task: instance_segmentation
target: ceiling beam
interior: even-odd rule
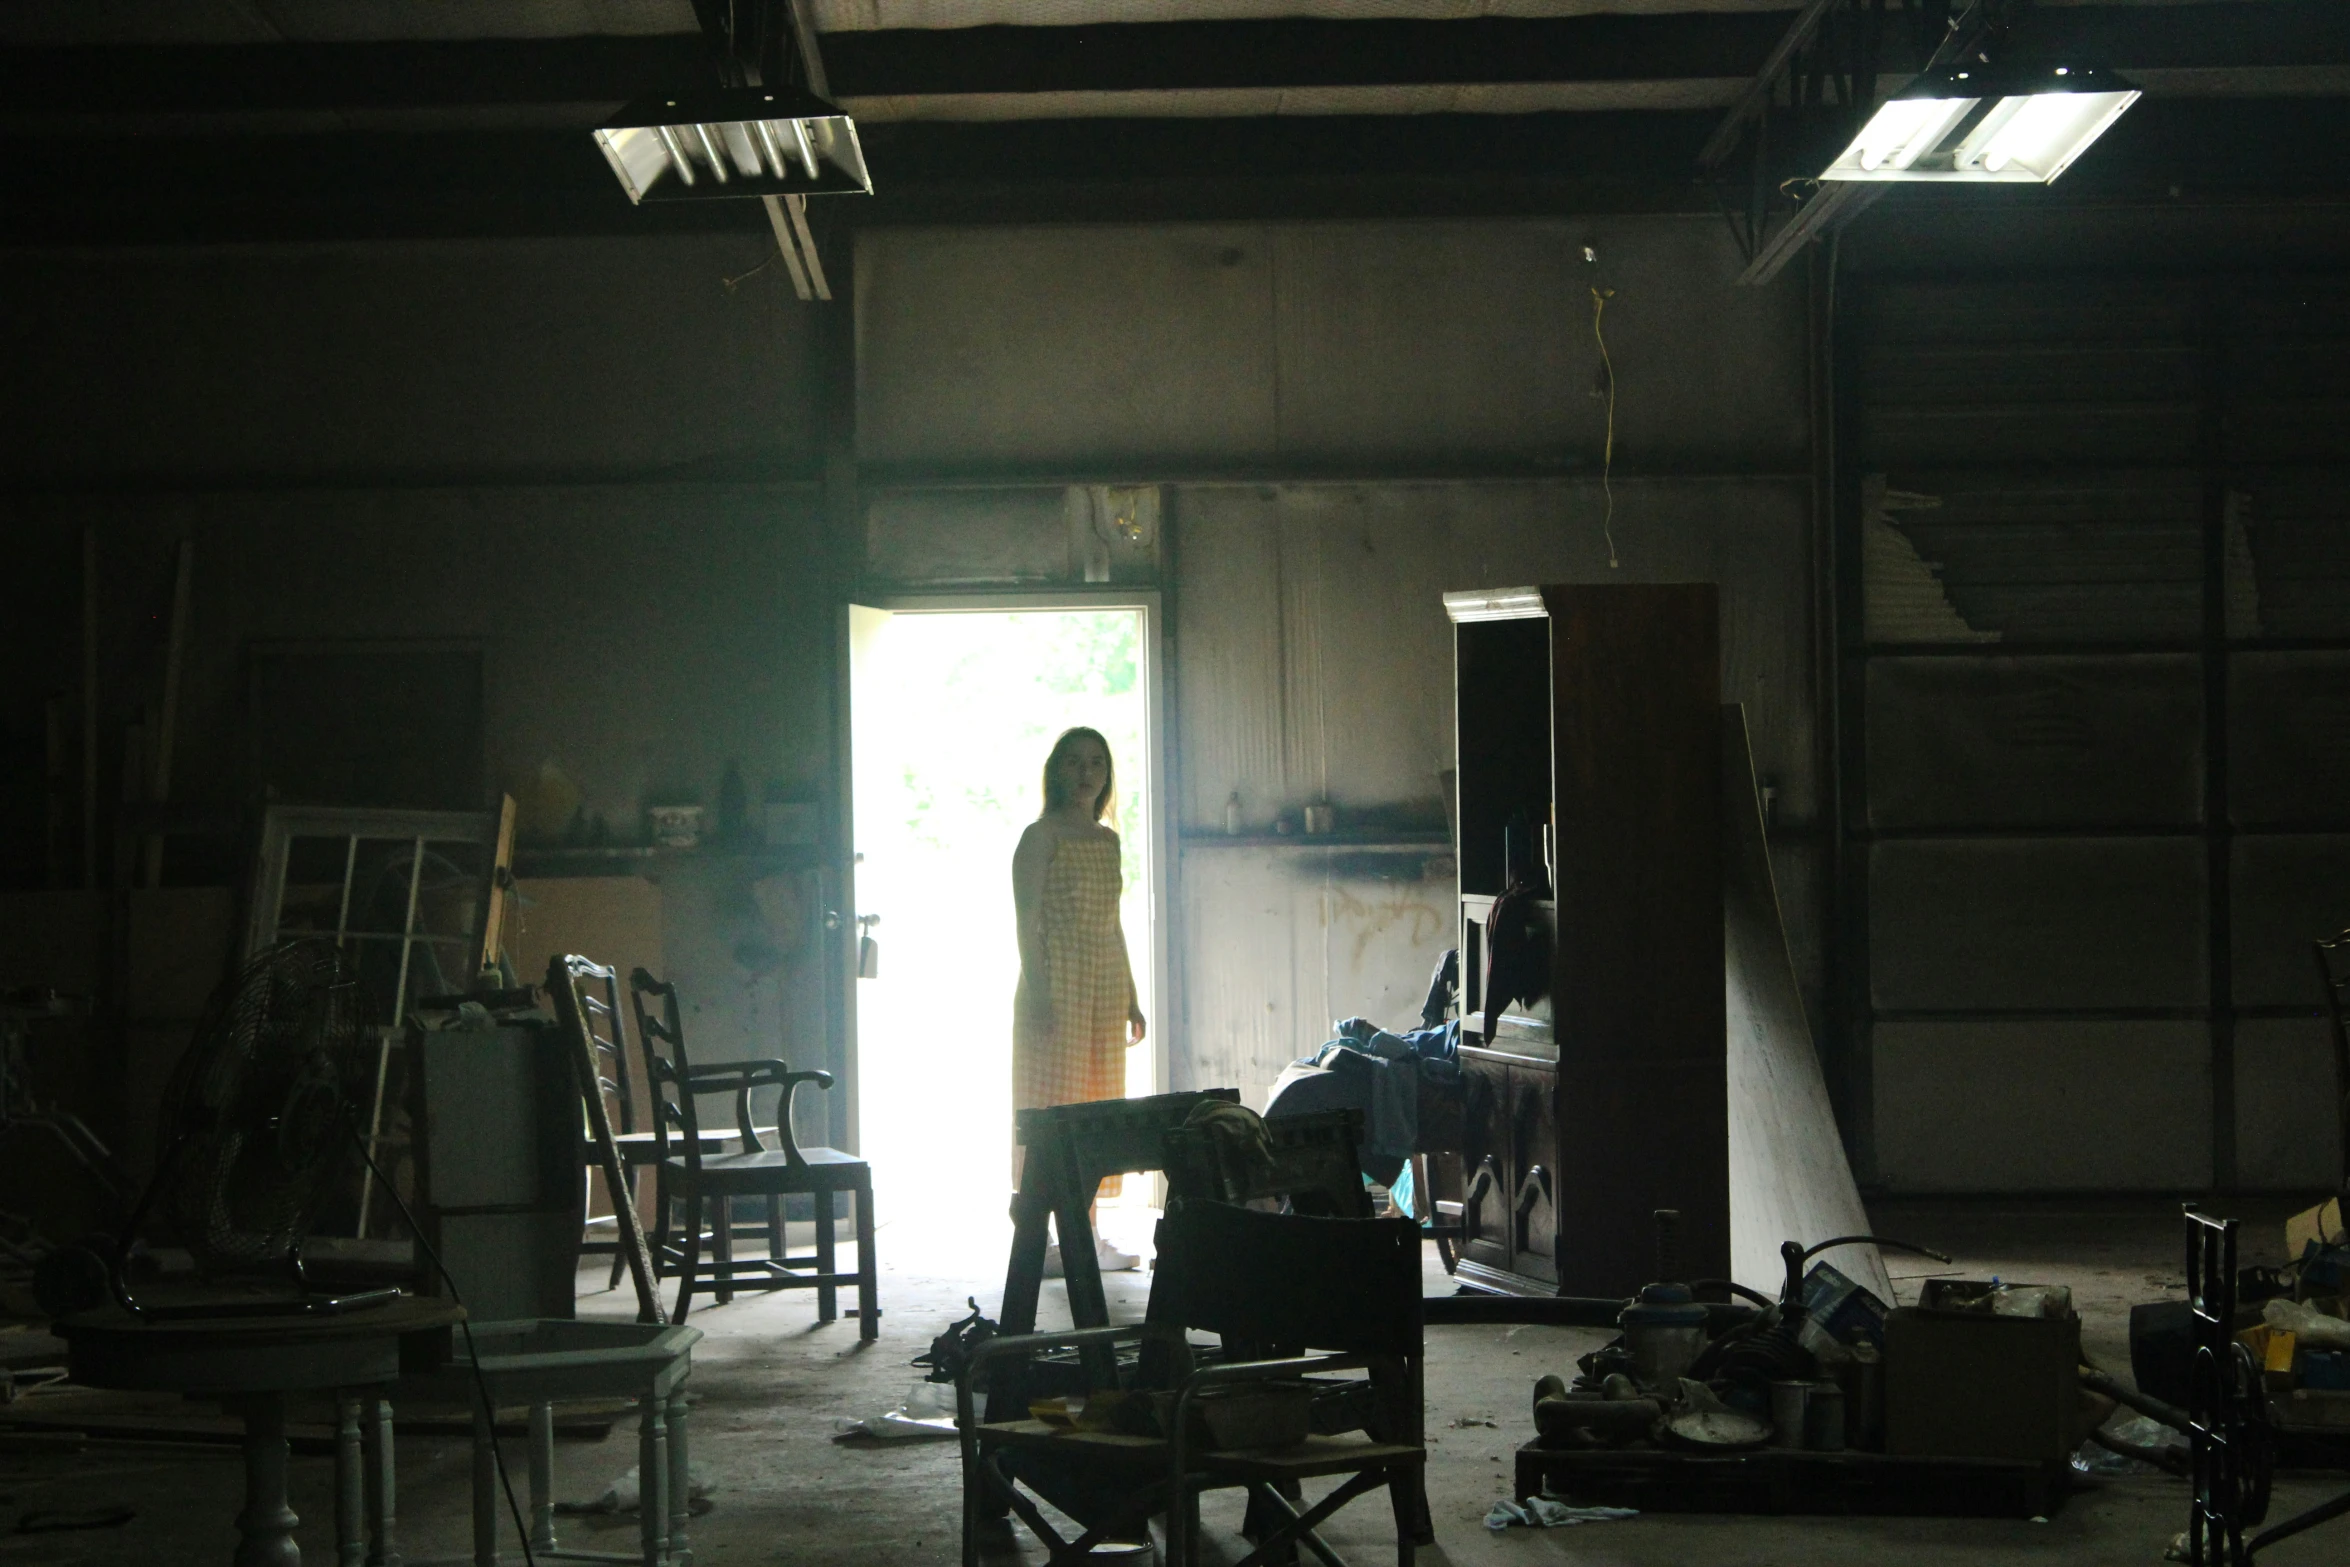
[[[1296,113],[1540,112],[1559,109],[1686,108],[1729,101],[1752,80],[1796,13],[1790,10],[1425,21],[1266,21],[835,33],[822,39],[830,87],[868,119],[983,119]],[[11,82],[0,125],[19,133],[149,130],[191,135],[215,117],[222,132],[323,129],[312,116],[463,116],[469,123],[578,121],[641,93],[704,85],[710,71],[700,41],[691,34],[456,42],[0,49],[0,78]],[[2342,0],[2218,0],[2214,3],[2040,7],[2022,37],[2147,77],[2149,89],[2251,95],[2341,92],[2350,76],[2350,28],[2341,27]],[[1893,27],[1887,70],[1908,69],[1906,30]]]

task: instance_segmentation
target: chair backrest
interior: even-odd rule
[[[1420,1356],[1422,1345],[1422,1244],[1418,1226],[1412,1220],[1348,1219],[1261,1212],[1217,1202],[1172,1202],[1158,1228],[1156,1272],[1149,1309],[1152,1324],[1220,1333],[1226,1340],[1369,1355]]]
[[[2344,1190],[2350,1192],[2350,929],[2312,943],[2321,978],[2331,1026],[2335,1075],[2335,1097],[2341,1140],[2341,1183]]]
[[[1236,1107],[1219,1113],[1238,1123],[1244,1116],[1261,1129],[1262,1141],[1249,1158],[1242,1156],[1198,1117],[1163,1134],[1163,1155],[1170,1201],[1194,1200],[1239,1204],[1270,1198],[1286,1198],[1293,1212],[1336,1218],[1369,1218],[1373,1212],[1357,1154],[1364,1119],[1358,1110],[1344,1109],[1259,1120]]]
[[[678,1131],[682,1154],[691,1169],[701,1167],[701,1142],[695,1098],[684,1086],[690,1067],[676,986],[653,978],[642,966],[631,971],[629,984],[645,1078],[652,1102],[651,1113],[659,1159],[666,1161],[672,1153],[671,1129]]]
[[[625,1135],[637,1130],[634,1087],[624,1020],[619,1009],[618,971],[578,955],[560,955],[550,965],[549,988],[565,992],[558,1000],[559,1017],[566,997],[594,1052],[598,1085],[614,1132]]]
[[[639,1321],[662,1320],[649,1252],[614,1136],[614,1100],[624,1115],[623,1126],[633,1119],[627,1092],[625,1026],[618,1008],[616,971],[582,956],[558,953],[549,958],[547,985],[577,1073],[597,1164],[602,1168],[624,1259],[628,1262],[639,1303]],[[605,1076],[607,1059],[613,1075]]]

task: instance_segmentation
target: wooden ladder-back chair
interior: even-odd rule
[[[1197,1200],[1172,1202],[1158,1232],[1158,1274],[1145,1324],[994,1339],[983,1347],[957,1383],[964,1471],[964,1564],[978,1567],[982,1523],[1006,1505],[1049,1547],[1052,1567],[1082,1563],[1098,1541],[1137,1532],[1152,1515],[1165,1515],[1170,1564],[1191,1567],[1198,1561],[1198,1497],[1208,1489],[1243,1488],[1274,1523],[1234,1567],[1259,1567],[1304,1544],[1325,1563],[1344,1563],[1315,1530],[1348,1502],[1384,1486],[1396,1525],[1396,1560],[1408,1567],[1424,1535],[1420,1236],[1410,1220],[1341,1219],[1270,1213]],[[974,1385],[1047,1348],[1135,1341],[1163,1348],[1174,1370],[1159,1397],[1129,1393],[1121,1408],[1155,1407],[1154,1429],[1064,1429],[1033,1419],[981,1424],[974,1403]],[[1346,1371],[1367,1372],[1379,1404],[1373,1431],[1366,1437],[1307,1436],[1275,1447],[1217,1447],[1202,1402],[1257,1393],[1303,1397],[1303,1379]],[[1195,1366],[1187,1338],[1192,1329],[1271,1349],[1257,1358]],[[1065,1540],[1044,1517],[1038,1495],[1081,1517],[1081,1535]],[[1307,1480],[1344,1476],[1325,1496],[1301,1508],[1286,1496]]]
[[[793,1098],[803,1083],[830,1090],[833,1075],[820,1070],[794,1072],[781,1059],[691,1065],[675,987],[639,968],[629,978],[647,1080],[652,1092],[657,1146],[654,1254],[663,1273],[676,1273],[680,1287],[671,1322],[683,1324],[698,1285],[707,1284],[722,1304],[737,1290],[816,1289],[820,1322],[838,1318],[837,1287],[856,1286],[862,1339],[879,1335],[872,1178],[866,1161],[828,1147],[799,1145],[793,1132]],[[698,1095],[733,1094],[741,1149],[726,1153],[710,1152],[698,1120]],[[768,1253],[765,1257],[736,1258],[732,1203],[747,1197],[768,1203]],[[795,1192],[812,1196],[816,1249],[795,1257],[785,1246],[782,1200]],[[834,1193],[851,1192],[858,1266],[853,1274],[837,1269]],[[780,1146],[767,1148],[753,1123],[751,1093],[767,1086],[781,1091],[773,1134]],[[670,1226],[678,1209],[683,1215],[682,1234],[673,1238]],[[706,1218],[713,1257],[702,1257]]]
[[[663,1157],[659,1131],[637,1125],[639,1075],[631,1063],[624,1020],[619,1011],[617,970],[580,956],[561,956],[550,971],[550,991],[568,994],[595,1060],[597,1088],[603,1103],[631,1203],[639,1197],[638,1172]],[[611,1254],[613,1259],[606,1288],[617,1288],[628,1265],[627,1246],[615,1228],[613,1240],[583,1239],[580,1255]],[[736,1131],[715,1128],[700,1134],[704,1153],[739,1152],[743,1145]],[[590,1229],[618,1224],[616,1215],[588,1219]],[[596,1149],[586,1149],[592,1183]],[[638,1006],[640,1048],[643,1039],[644,1013]],[[758,1128],[763,1135],[774,1135],[773,1126]],[[652,1260],[658,1276],[661,1261],[656,1253]]]
[[[558,954],[549,959],[546,986],[573,1065],[589,1133],[584,1155],[604,1178],[616,1239],[609,1243],[616,1255],[614,1284],[623,1266],[630,1273],[638,1299],[640,1321],[660,1320],[655,1273],[635,1204],[635,1191],[614,1124],[627,1125],[626,1035],[618,1001],[616,971],[580,955]]]

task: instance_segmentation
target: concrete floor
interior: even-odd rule
[[[807,1294],[749,1297],[693,1316],[709,1336],[697,1352],[694,1460],[713,1485],[711,1510],[694,1521],[694,1553],[708,1565],[950,1563],[957,1557],[958,1476],[953,1443],[887,1445],[835,1439],[834,1420],[887,1409],[919,1375],[907,1362],[975,1294],[992,1309],[1001,1286],[1003,1234],[931,1233],[905,1221],[882,1230],[884,1323],[879,1342],[860,1348],[853,1320],[817,1327]],[[1429,1485],[1439,1544],[1419,1558],[1426,1564],[1572,1563],[1596,1566],[1901,1562],[1906,1567],[1985,1561],[2151,1564],[2184,1521],[2184,1483],[2155,1476],[2090,1482],[2049,1521],[1650,1516],[1569,1530],[1489,1534],[1480,1519],[1509,1486],[1509,1454],[1529,1434],[1528,1389],[1541,1372],[1566,1369],[1604,1334],[1535,1328],[1442,1328],[1429,1331]],[[128,1526],[90,1534],[0,1535],[0,1567],[175,1567],[228,1561],[241,1481],[236,1451],[95,1444],[73,1456],[0,1449],[0,1528],[26,1508],[131,1503],[139,1514]],[[2180,1256],[2175,1206],[2122,1204],[1881,1205],[1878,1228],[1954,1252],[1960,1273],[2071,1284],[2093,1358],[2126,1375],[2126,1306],[2179,1291]],[[468,1549],[466,1445],[454,1439],[408,1438],[400,1446],[401,1539],[410,1563],[461,1559]],[[605,1441],[558,1444],[557,1496],[590,1498],[632,1465],[634,1445],[624,1425]],[[296,1457],[294,1502],[311,1562],[332,1560],[330,1469],[325,1457]],[[1385,1505],[1375,1496],[1342,1513],[1326,1534],[1358,1563],[1393,1560]],[[2337,1561],[2350,1541],[2349,1522],[2289,1542],[2261,1558],[2277,1567]],[[634,1519],[565,1519],[567,1546],[626,1551],[634,1546]],[[2286,1203],[2246,1204],[2246,1261],[2275,1260]],[[1208,1501],[1209,1562],[1237,1559],[1238,1502],[1226,1495]],[[2276,1517],[2332,1494],[2344,1481],[2323,1475],[2279,1480]],[[597,1270],[583,1272],[582,1314],[630,1316],[628,1293],[602,1294]],[[1149,1275],[1113,1275],[1113,1311],[1140,1316]],[[1024,1536],[994,1560],[1038,1562],[1044,1553]],[[1915,1298],[1916,1270],[1896,1263],[1905,1296]],[[519,1442],[508,1453],[519,1488],[523,1469]],[[1059,1307],[1058,1285],[1048,1285],[1047,1317]],[[1445,1287],[1431,1256],[1431,1291]]]

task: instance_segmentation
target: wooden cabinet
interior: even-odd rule
[[[1464,1280],[1508,1292],[1627,1295],[1653,1272],[1653,1210],[1679,1209],[1682,1264],[1691,1277],[1728,1277],[1730,1258],[1721,841],[1722,766],[1717,592],[1711,584],[1606,584],[1447,594],[1456,642],[1457,847],[1464,1026]],[[1488,920],[1511,880],[1534,884],[1533,921],[1550,954],[1545,997],[1509,1005],[1483,1039]]]

